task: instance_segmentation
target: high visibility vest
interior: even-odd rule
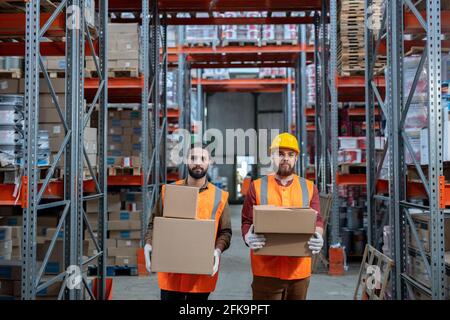
[[[274,175],[268,175],[254,181],[256,196],[256,205],[263,205],[267,204],[286,207],[287,206],[303,207],[310,206],[310,202],[313,196],[314,184],[310,181],[295,175],[292,182],[289,186],[281,186],[277,184]],[[252,271],[255,276],[270,277],[286,280],[304,279],[311,275],[311,257],[299,257],[271,256],[255,255],[251,249],[251,259]]]
[[[212,277],[208,275],[200,275],[173,273],[168,273],[158,272],[158,282],[160,289],[164,290],[191,293],[206,293],[214,291],[215,289],[218,278],[218,272]],[[208,182],[208,188],[198,194],[199,195],[196,218],[199,219],[215,220],[215,239],[217,236],[217,232],[221,216],[228,199],[228,193],[216,187],[212,184]],[[161,196],[163,203],[164,203],[165,186],[163,186]],[[180,185],[184,185],[184,180],[176,181],[175,184]],[[181,247],[184,243],[180,243]],[[214,259],[212,255],[210,259]]]

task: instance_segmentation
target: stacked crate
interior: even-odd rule
[[[132,110],[110,110],[108,113],[108,157],[107,162],[109,169],[109,175],[140,175],[141,171],[141,163],[140,159],[141,147],[141,129],[142,123],[140,119],[141,116],[140,111]]]
[[[376,0],[372,6],[372,12],[370,21],[365,22],[364,5],[364,0],[344,0],[339,2],[338,9],[338,69],[341,75],[347,76],[351,75],[364,74],[365,66],[365,59],[366,55],[364,45],[365,42],[364,37],[365,23],[371,23],[375,34],[377,34],[380,23],[382,11],[382,0]],[[377,59],[375,66],[376,70],[382,69],[385,65],[386,61],[385,57]]]
[[[298,42],[298,26],[290,24],[286,25],[275,25],[261,25],[261,43],[263,46],[271,44],[281,45],[287,43],[287,44],[296,45]],[[286,17],[286,13],[282,12],[274,12],[271,17]],[[268,16],[265,13],[264,16]]]
[[[218,26],[210,25],[187,25],[185,31],[185,41],[187,45],[194,46],[217,46],[219,43],[219,37]],[[207,18],[209,13],[197,13],[196,16],[198,18]]]
[[[236,44],[241,45],[250,44],[259,46],[261,43],[261,29],[259,25],[224,25],[221,29],[221,40],[223,46],[235,45]],[[225,12],[224,16],[228,18],[248,17],[249,18],[261,17],[261,13],[257,12],[246,12],[242,13],[238,12]]]

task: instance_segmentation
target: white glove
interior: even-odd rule
[[[259,235],[254,233],[254,225],[252,224],[249,230],[245,236],[245,241],[248,246],[253,250],[264,248],[266,239],[265,239],[264,235]]]
[[[323,246],[324,242],[323,238],[321,234],[317,232],[315,232],[313,236],[310,239],[308,243],[309,247],[309,248],[312,252],[313,255],[318,254],[321,250]]]
[[[146,270],[150,273],[151,273],[151,258],[152,246],[149,244],[145,244],[144,249],[144,253],[146,266]]]
[[[213,271],[211,275],[212,276],[214,276],[217,272],[219,268],[220,257],[221,255],[221,250],[219,249],[215,249],[214,254],[214,262]]]

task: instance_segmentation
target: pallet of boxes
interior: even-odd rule
[[[22,224],[23,217],[20,208],[14,207],[2,207],[2,211],[0,219],[0,300],[12,300],[21,298],[22,249],[21,245],[23,229]],[[64,230],[57,231],[57,226],[61,216],[61,210],[51,209],[41,213],[37,218],[36,239],[36,252],[37,270],[40,270],[43,262],[50,247],[51,240],[55,237],[55,244],[49,255],[48,260],[43,271],[43,275],[41,279],[41,283],[46,282],[57,275],[65,272],[64,240]],[[53,283],[49,286],[36,292],[36,300],[56,300],[60,292],[64,282],[61,280]],[[88,246],[88,242],[83,240],[83,252],[87,252]]]
[[[140,246],[141,232],[142,198],[140,193],[132,192],[121,192],[117,193],[108,193],[108,221],[107,225],[108,235],[106,244],[107,250],[107,276],[128,275],[137,275],[137,250]],[[98,205],[94,202],[86,207],[87,216],[92,227],[97,231],[98,227]],[[89,245],[88,252],[89,256],[93,256],[98,253],[92,238],[86,230],[85,237],[89,239]],[[93,264],[98,264],[95,260]]]
[[[108,170],[108,176],[115,176],[128,175],[139,176],[141,173],[141,167],[140,154],[142,145],[141,144],[141,131],[142,123],[140,119],[140,112],[133,110],[110,110],[108,113],[108,156],[107,160]]]
[[[109,23],[108,26],[109,35],[108,40],[108,77],[139,77],[139,28],[138,24],[132,23]],[[95,62],[92,57],[86,57],[85,76],[88,77],[98,77],[98,74]]]

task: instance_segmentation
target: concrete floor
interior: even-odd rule
[[[231,206],[232,222],[233,234],[231,247],[222,255],[220,275],[216,290],[209,298],[213,300],[242,300],[251,299],[251,270],[249,258],[249,250],[245,245],[242,238],[240,229],[241,223],[241,206]],[[326,274],[313,274],[308,293],[308,299],[313,300],[334,300],[339,299],[345,300],[352,299],[357,279],[357,273],[359,270],[359,263],[351,264],[349,269],[344,276],[338,277],[331,277]],[[153,274],[149,277],[115,277],[114,281],[113,298],[120,300],[149,300],[160,299],[160,297],[156,274]]]

